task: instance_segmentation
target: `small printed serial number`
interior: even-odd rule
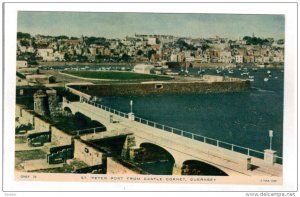
[[[277,182],[277,180],[271,179],[260,179],[260,182],[269,183],[273,183]]]

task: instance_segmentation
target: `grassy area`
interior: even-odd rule
[[[144,74],[129,72],[125,72],[107,71],[64,71],[62,72],[68,74],[73,75],[79,77],[95,79],[101,79],[110,80],[108,79],[115,80],[169,80],[173,79],[172,77],[155,75],[153,74]]]
[[[74,159],[70,164],[64,164],[63,167],[59,168],[47,169],[43,169],[34,171],[34,172],[43,173],[71,173],[76,169],[85,168],[83,167],[88,167],[88,165],[81,161],[77,160]]]
[[[45,169],[37,170],[32,172],[41,173],[72,173],[73,171],[73,170],[72,166],[65,164],[64,165],[64,166],[59,168]]]
[[[42,151],[44,150],[37,149],[37,150],[20,151],[16,151],[15,154],[15,169],[19,171],[22,171],[23,167],[22,168],[21,164],[23,161],[39,159],[46,159],[46,152]]]
[[[15,143],[18,144],[27,143],[27,136],[16,136],[15,139]]]
[[[37,149],[36,150],[20,151],[16,151],[15,153],[15,157],[20,160],[22,161],[31,160],[40,159],[44,159],[46,158],[46,154],[43,150]]]

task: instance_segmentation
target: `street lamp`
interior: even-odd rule
[[[272,140],[273,134],[273,130],[269,130],[270,144],[270,150],[272,150]]]

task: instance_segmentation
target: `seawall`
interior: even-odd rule
[[[224,81],[222,82],[164,82],[142,83],[113,84],[108,84],[86,85],[74,85],[70,87],[78,90],[87,94],[100,97],[103,96],[112,96],[135,95],[163,94],[170,93],[175,93],[179,94],[184,93],[214,93],[237,92],[244,91],[250,88],[250,81]]]

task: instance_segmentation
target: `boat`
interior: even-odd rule
[[[265,82],[269,81],[269,78],[265,77],[264,80]]]
[[[205,70],[203,69],[202,71],[201,66],[198,72],[197,71],[198,75],[200,75],[204,74]]]
[[[229,75],[230,74],[233,74],[235,72],[232,70],[228,70]]]
[[[268,69],[267,74],[270,74],[272,72],[269,70]]]
[[[249,79],[254,79],[254,76],[251,76],[250,74]]]
[[[244,75],[249,75],[249,72],[245,72],[241,73],[242,77]]]

